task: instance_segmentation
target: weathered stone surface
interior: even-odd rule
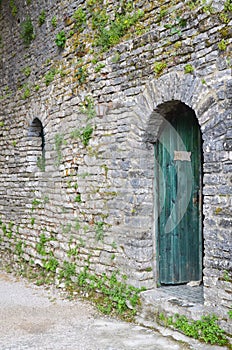
[[[224,23],[220,18],[220,13],[224,11],[224,1],[215,1],[215,15],[202,8],[191,11],[184,2],[177,2],[178,11],[183,12],[187,25],[182,27],[168,12],[162,19],[160,2],[134,1],[135,10],[146,9],[146,16],[116,45],[101,53],[91,44],[93,34],[90,15],[83,33],[76,34],[73,17],[74,11],[82,5],[87,12],[86,1],[63,1],[58,5],[51,1],[45,3],[33,2],[29,5],[21,0],[14,0],[19,11],[13,17],[8,1],[2,0],[0,30],[1,34],[0,111],[0,244],[2,256],[9,250],[16,259],[22,240],[23,258],[42,266],[44,257],[38,250],[38,245],[45,234],[47,259],[51,253],[61,265],[65,261],[75,261],[78,270],[82,268],[89,257],[91,270],[101,274],[119,270],[135,285],[145,285],[150,288],[157,286],[156,236],[154,218],[154,144],[158,139],[166,114],[181,102],[194,110],[202,133],[203,199],[204,276],[203,280],[206,286],[205,301],[207,305],[219,305],[226,313],[231,300],[228,289],[232,287],[221,283],[224,273],[231,270],[231,193],[232,87],[230,54],[231,44],[231,23]],[[30,15],[36,36],[28,47],[23,46],[20,29],[26,13]],[[56,36],[61,30],[65,31],[67,39],[64,50],[58,48],[55,43]],[[42,127],[36,137],[32,137],[32,125],[36,117],[40,120]],[[111,19],[115,20],[115,9],[119,2],[110,2],[106,10]],[[46,13],[46,21],[40,27],[37,22],[43,8]],[[160,72],[154,72],[155,63],[164,63]],[[52,23],[55,15],[57,19],[57,28]],[[220,45],[225,39],[225,51]],[[73,255],[78,246],[78,256]]]

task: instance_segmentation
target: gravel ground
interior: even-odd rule
[[[166,350],[207,349],[212,348],[202,344],[196,347],[176,340],[170,337],[170,331],[165,335],[153,330],[134,324],[125,322],[104,316],[97,311],[91,304],[86,301],[80,300],[70,301],[64,298],[56,288],[47,289],[43,286],[39,287],[5,272],[0,271],[0,350],[111,350]]]
[[[0,350],[7,350],[35,349],[52,350],[122,350],[176,350],[187,349],[183,345],[176,342],[168,337],[165,337],[147,328],[102,316],[96,310],[90,303],[79,300],[72,301],[64,300],[57,290],[53,289],[47,290],[43,287],[38,287],[2,271],[0,273]]]

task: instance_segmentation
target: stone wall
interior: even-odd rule
[[[205,304],[211,306],[220,305],[226,313],[231,305],[232,238],[231,233],[231,104],[232,90],[231,67],[231,6],[229,1],[214,1],[213,5],[190,2],[166,1],[102,2],[88,1],[47,1],[33,2],[16,0],[9,5],[8,1],[2,0],[1,11],[1,50],[0,171],[1,186],[0,191],[1,246],[2,255],[10,250],[17,261],[19,255],[31,264],[44,266],[49,261],[62,265],[63,261],[75,262],[78,272],[88,263],[91,270],[98,274],[119,270],[121,275],[126,275],[130,284],[151,288],[157,286],[156,245],[156,234],[154,226],[154,146],[162,121],[162,111],[175,105],[173,101],[180,101],[194,110],[202,131],[203,145],[204,196],[203,213]],[[62,44],[61,30],[67,40],[62,48],[55,43],[58,33]],[[118,21],[123,29],[112,26]]]

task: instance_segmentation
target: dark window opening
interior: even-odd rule
[[[45,143],[44,130],[43,126],[41,122],[38,118],[35,118],[32,122],[29,128],[28,133],[28,150],[27,155],[28,153],[27,159],[29,163],[29,171],[35,171],[39,169],[41,170],[39,171],[45,171]]]

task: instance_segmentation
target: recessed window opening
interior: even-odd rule
[[[28,133],[28,146],[27,159],[29,163],[29,171],[34,171],[38,170],[43,171],[45,170],[45,143],[44,130],[43,126],[41,122],[38,118],[35,118],[32,122],[29,128]]]

